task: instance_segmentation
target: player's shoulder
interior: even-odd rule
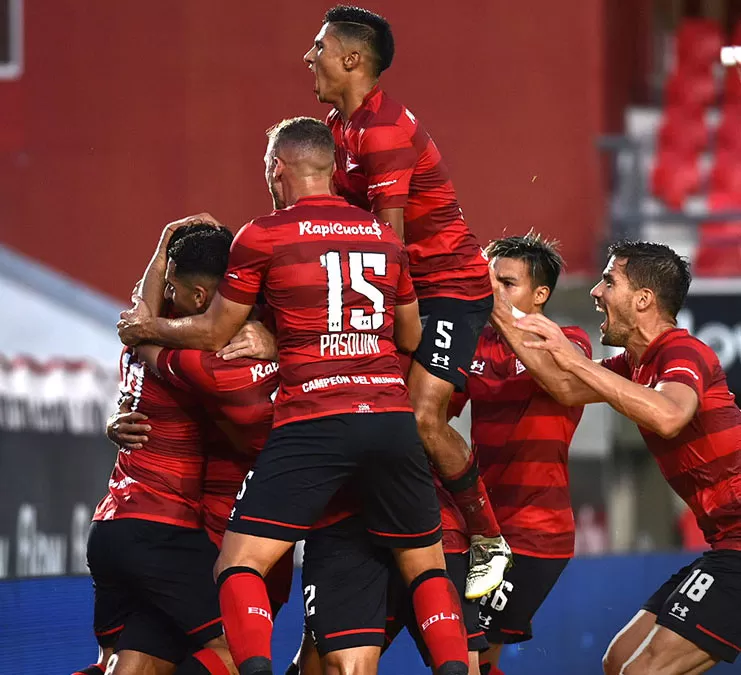
[[[691,334],[685,329],[674,328],[669,330],[662,340],[657,351],[660,354],[664,354],[673,358],[684,358],[696,360],[701,360],[707,364],[712,366],[719,365],[719,360],[714,350],[707,344]]]
[[[591,341],[587,332],[582,328],[578,326],[563,326],[562,331],[567,338],[573,343],[575,343],[581,347],[589,358],[591,358],[592,352],[592,348]]]
[[[371,99],[358,116],[353,119],[354,125],[362,130],[363,135],[371,135],[387,133],[392,130],[396,133],[402,131],[411,134],[417,123],[417,119],[406,107],[389,96],[386,92],[380,90]]]

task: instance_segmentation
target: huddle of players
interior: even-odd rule
[[[375,81],[394,53],[388,23],[362,9],[332,9],[306,60],[314,71],[318,98],[336,105],[325,126],[306,117],[283,122],[270,132],[265,172],[277,211],[241,229],[226,263],[227,231],[189,218],[166,229],[138,292],[142,298],[118,325],[123,341],[122,380],[131,410],[112,422],[110,432],[123,447],[91,532],[88,558],[96,587],[96,633],[109,654],[114,642],[119,662],[105,660],[113,672],[271,673],[270,636],[275,608],[285,600],[292,542],[307,538],[303,584],[308,632],[297,669],[306,672],[375,672],[381,649],[400,626],[408,625],[437,673],[495,672],[501,644],[530,639],[530,620],[573,554],[573,526],[566,471],[567,449],[585,403],[603,400],[638,422],[670,483],[694,510],[714,550],[666,584],[609,647],[605,672],[702,672],[720,659],[733,660],[739,639],[734,612],[739,592],[731,571],[738,562],[738,412],[716,359],[707,347],[672,326],[690,281],[685,263],[666,247],[639,243],[617,246],[593,295],[607,315],[602,342],[627,347],[626,354],[593,365],[588,337],[577,328],[560,329],[541,315],[562,267],[553,247],[533,236],[499,240],[488,247],[489,270],[462,218],[440,154],[412,114],[378,90]],[[263,292],[277,337],[280,374],[271,360],[226,360],[213,353],[235,337]],[[449,399],[457,386],[451,412],[471,398],[472,437],[484,479],[463,442],[447,424]],[[219,543],[233,495],[267,436],[272,414],[273,431],[237,496],[218,560],[212,539]],[[443,529],[433,482],[417,432],[439,475]],[[131,424],[152,413],[146,440],[128,436]],[[415,353],[408,373],[402,372],[396,348]],[[377,222],[389,222],[405,237],[406,255],[390,228]],[[517,564],[503,575],[511,554],[501,535],[504,531]],[[220,610],[210,575],[215,562],[219,588]],[[469,580],[464,555],[472,532]],[[529,315],[515,323],[512,305]],[[278,385],[273,413],[269,398]]]

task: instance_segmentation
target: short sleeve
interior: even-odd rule
[[[624,352],[620,354],[601,360],[601,365],[611,371],[628,379],[632,379],[632,370],[628,361],[627,352]]]
[[[218,389],[213,370],[208,363],[211,353],[198,350],[172,349],[162,349],[157,360],[157,368],[162,378],[177,387],[189,391],[194,389],[203,392],[212,392]]]
[[[657,384],[661,382],[678,382],[689,386],[700,398],[710,383],[710,365],[699,344],[689,340],[669,344],[663,347],[657,355],[656,360],[656,372]]]
[[[451,397],[448,408],[448,417],[459,417],[469,399],[468,389],[462,392],[454,392]]]
[[[402,127],[394,125],[367,128],[360,137],[358,160],[368,181],[367,195],[372,209],[375,213],[383,209],[392,208],[403,208],[407,206],[410,184],[419,156],[410,136]]]
[[[410,273],[409,268],[408,256],[405,250],[400,250],[400,270],[398,286],[397,285],[396,305],[403,305],[412,304],[417,299]]]
[[[218,290],[221,295],[227,299],[243,305],[255,305],[259,293],[273,253],[273,246],[268,235],[267,229],[257,223],[253,222],[244,226],[237,235],[232,243],[227,270]]]

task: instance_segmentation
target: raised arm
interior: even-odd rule
[[[641,426],[665,438],[673,438],[688,424],[696,412],[699,404],[698,393],[685,383],[676,381],[659,381],[655,388],[643,386],[587,358],[571,348],[563,333],[558,336],[549,330],[541,330],[541,323],[532,320],[539,317],[529,316],[517,321],[516,325],[539,336],[542,340],[525,342],[524,347],[539,351],[548,351],[563,371],[576,377],[616,410]]]
[[[519,359],[540,386],[562,405],[574,406],[603,401],[602,397],[595,391],[577,377],[563,370],[548,351],[531,349],[525,346],[525,342],[539,340],[536,334],[526,332],[515,325],[516,320],[510,302],[501,291],[498,281],[493,280],[494,308],[491,318],[494,326],[506,340]],[[540,330],[546,331],[554,337],[561,335],[570,349],[583,353],[580,348],[566,338],[558,325],[541,315],[531,315],[530,319],[537,322]]]

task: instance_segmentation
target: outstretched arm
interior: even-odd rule
[[[696,412],[699,404],[698,394],[689,386],[680,382],[660,381],[654,389],[636,383],[581,355],[574,349],[560,330],[555,332],[553,323],[541,316],[530,315],[516,322],[516,326],[542,339],[523,342],[523,347],[550,353],[562,371],[576,377],[616,410],[641,426],[665,438],[673,438],[687,425]]]
[[[516,321],[511,304],[502,291],[500,283],[494,279],[492,283],[494,295],[494,308],[491,318],[493,325],[507,341],[510,346],[530,374],[542,388],[561,404],[569,406],[578,406],[603,400],[599,394],[575,376],[562,370],[548,351],[531,349],[525,346],[525,342],[539,340],[536,334],[527,332],[516,326]],[[532,315],[532,319],[544,319],[539,323],[564,336],[559,326],[542,315]],[[570,342],[564,337],[570,349],[580,351],[579,347]]]

